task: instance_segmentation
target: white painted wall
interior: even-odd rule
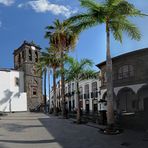
[[[89,80],[84,80],[80,82],[79,86],[83,88],[83,94],[85,93],[85,85],[89,84],[89,96],[90,94],[89,99],[89,110],[92,111],[93,109],[93,105],[92,107],[93,103],[93,98],[91,98],[92,87],[92,83],[97,81],[97,84],[98,92],[100,91],[101,81],[100,81],[97,79],[87,79]],[[84,110],[86,110],[86,98],[85,100],[83,95],[83,109]],[[100,99],[100,97],[99,93],[98,93],[98,97],[96,98],[99,102]],[[98,109],[99,111],[99,107],[98,105]]]
[[[79,86],[80,87],[82,87],[83,91],[83,101],[82,99],[83,103],[83,110],[86,110],[86,99],[84,99],[85,87],[86,84],[89,84],[89,95],[90,95],[89,99],[87,99],[89,102],[89,109],[91,113],[93,106],[92,106],[93,104],[93,98],[91,98],[92,87],[92,83],[97,81],[97,84],[98,92],[100,91],[101,81],[94,79],[87,79],[89,80],[84,80],[80,81]],[[74,96],[71,97],[71,107],[73,107],[73,100],[75,101],[75,105],[74,107],[76,110],[77,106],[77,101],[76,88],[76,84],[73,85],[75,86],[74,89],[75,91]],[[50,105],[51,109],[53,107],[52,103],[53,99],[52,98],[53,94],[53,90],[51,90],[50,95]],[[101,95],[98,93],[98,97],[96,99],[98,102],[101,98]],[[67,86],[67,91],[64,93],[68,93],[68,83],[65,83],[65,89]],[[65,98],[68,104],[67,104],[69,108],[69,98],[67,97]],[[99,103],[98,104],[98,110],[100,110]],[[71,92],[73,91],[71,86]],[[59,91],[57,87],[57,92]],[[72,80],[71,85],[73,82]]]
[[[79,87],[82,87],[83,93],[82,91],[83,97],[83,101],[82,99],[83,103],[83,110],[86,110],[86,100],[89,101],[89,109],[91,113],[93,107],[93,105],[92,107],[93,103],[93,98],[91,98],[92,87],[92,83],[97,81],[97,84],[98,92],[100,91],[101,82],[97,79],[98,80],[94,79],[89,79],[87,80],[83,80],[79,82]],[[89,84],[89,95],[90,95],[89,99],[84,99],[85,87],[86,84]],[[77,108],[77,96],[75,92],[74,97],[75,103],[75,107],[73,108]],[[98,97],[96,98],[99,102],[101,95],[100,97],[99,92],[98,95]],[[66,87],[68,88],[68,83],[66,83],[65,86]],[[67,96],[66,98],[67,102],[70,102],[68,101],[69,99]],[[75,85],[75,89],[73,90],[76,90],[76,83]],[[71,101],[73,104],[72,100],[73,100],[71,96]],[[71,87],[71,91],[72,93],[72,89]],[[72,81],[71,83],[73,83]],[[99,107],[98,108],[99,110]]]
[[[24,73],[22,72],[17,71],[13,70],[1,70],[0,73],[0,111],[8,112],[13,111],[27,111],[27,96],[25,92],[24,91]],[[18,87],[15,83],[15,79],[16,77],[19,78],[19,84]]]

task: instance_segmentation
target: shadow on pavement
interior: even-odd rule
[[[58,144],[62,146],[62,148],[99,148],[100,146],[100,144],[98,143],[104,143],[104,141],[102,141],[98,138],[98,134],[99,134],[95,128],[89,127],[84,126],[86,125],[80,124],[71,124],[71,121],[66,119],[60,119],[56,117],[47,118],[49,117],[45,118],[39,118],[39,120],[42,124],[47,130],[54,138]],[[104,137],[104,136],[105,135],[101,136]],[[101,144],[103,145],[105,144]]]
[[[96,128],[91,127],[81,124],[71,124],[71,121],[64,119],[60,119],[56,117],[47,118],[49,117],[45,118],[39,118],[39,120],[42,124],[47,130],[54,138],[56,142],[60,144],[63,148],[109,148],[123,148],[124,146],[128,146],[128,148],[147,148],[148,144],[147,141],[143,141],[144,132],[140,132],[128,130],[123,133],[124,134],[114,135],[108,135],[100,134]]]
[[[0,140],[0,142],[12,143],[25,144],[38,144],[47,143],[51,143],[55,142],[54,138],[53,140]],[[6,147],[1,147],[1,146],[0,144],[0,148],[4,148]]]
[[[9,148],[11,147],[6,147],[5,145],[0,143],[0,148]]]
[[[4,123],[6,124],[2,124],[2,127],[8,131],[13,132],[23,132],[25,129],[30,128],[34,128],[38,127],[36,128],[40,127],[44,127],[41,125],[23,125],[11,123]]]

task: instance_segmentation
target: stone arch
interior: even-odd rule
[[[143,86],[138,90],[137,94],[138,98],[138,107],[139,111],[148,111],[148,84],[147,84]]]
[[[21,63],[21,54],[19,52],[18,57],[18,64],[20,67]]]
[[[102,97],[102,99],[107,101],[107,91],[105,91]]]
[[[137,96],[134,91],[130,88],[129,87],[125,87],[121,89],[120,89],[117,95],[117,107],[120,111],[127,112],[133,112],[137,110],[137,100],[138,102]]]
[[[113,91],[113,102],[114,110],[118,109],[117,108],[117,97]],[[107,101],[107,91],[105,91],[102,97],[102,101],[103,100]]]
[[[29,49],[29,60],[32,61],[32,51],[33,50]]]
[[[35,62],[38,62],[38,53],[39,52],[35,51]]]

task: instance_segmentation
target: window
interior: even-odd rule
[[[97,104],[93,104],[93,112],[96,113],[97,113],[98,109],[98,105]]]
[[[71,84],[72,91],[71,95],[72,93],[72,96],[74,96],[74,91],[75,93],[74,87],[74,83]]]
[[[18,64],[20,67],[21,61],[21,54],[19,54],[18,57]]]
[[[19,78],[15,77],[15,86],[19,86]]]
[[[85,85],[85,95],[83,95],[87,97],[85,97],[86,99],[89,98],[89,84]]]
[[[32,94],[33,96],[37,96],[37,87],[33,87],[32,90]]]
[[[71,85],[72,84],[68,83],[68,91],[70,94],[71,90]]]
[[[126,79],[126,78],[134,76],[134,69],[132,65],[125,65],[121,67],[120,67],[118,71],[118,79]]]
[[[97,90],[97,82],[93,82],[92,85],[92,92],[96,92]]]
[[[38,54],[36,50],[35,53],[35,62],[38,62]]]
[[[74,83],[72,83],[72,91],[74,91]]]
[[[93,82],[92,85],[92,89],[91,98],[95,98],[98,97],[97,86],[97,82]]]
[[[32,61],[32,52],[30,48],[29,51],[29,60]]]

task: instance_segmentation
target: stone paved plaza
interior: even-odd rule
[[[58,117],[48,116],[41,113],[12,113],[5,116],[2,116],[0,122],[0,148],[122,148],[126,147],[131,148],[148,148],[148,132],[144,131],[137,131],[125,130],[124,133],[117,135],[105,135],[98,133],[99,129],[89,126],[85,124],[78,125],[73,123],[70,119],[61,119]]]

